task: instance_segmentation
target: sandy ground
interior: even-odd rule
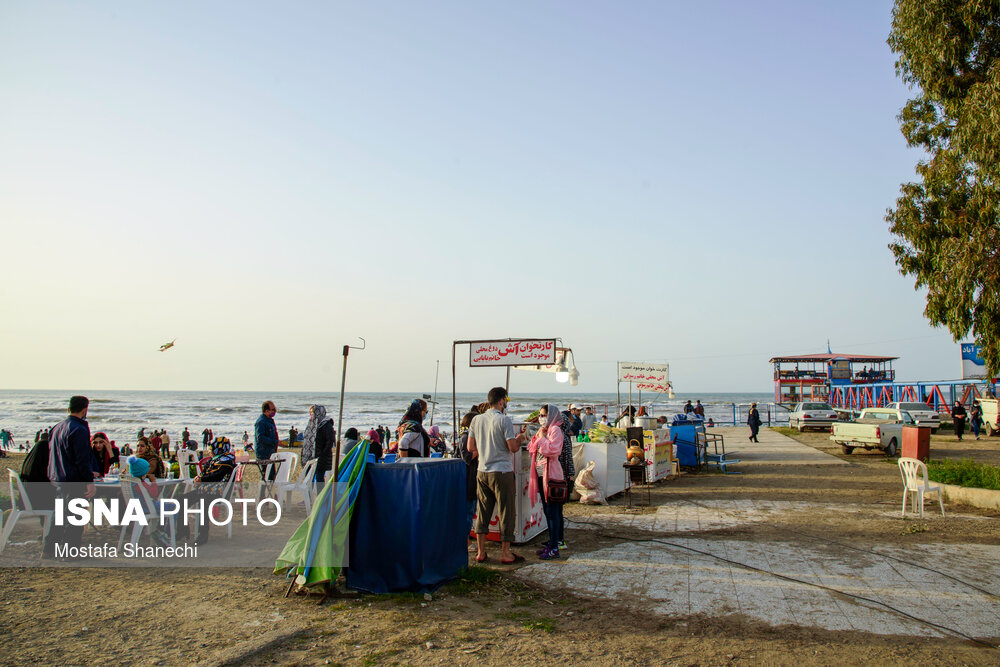
[[[284,581],[263,570],[186,570],[0,569],[0,664],[148,664],[317,665],[470,664],[503,665],[530,660],[610,665],[680,664],[687,665],[746,664],[998,664],[1000,651],[960,639],[930,639],[828,630],[796,625],[773,626],[733,614],[713,616],[656,614],[624,601],[579,597],[570,589],[539,588],[518,578],[509,566],[473,567],[464,578],[431,595],[366,596],[317,604],[315,599],[299,596],[284,599]],[[892,514],[899,509],[900,484],[897,466],[877,452],[842,455],[823,432],[794,437],[849,463],[843,466],[806,465],[777,469],[757,468],[742,475],[688,474],[652,487],[652,506],[682,499],[696,503],[738,499],[797,502],[827,508],[794,512],[782,520],[685,532],[685,536],[724,540],[735,536],[760,542],[814,541],[817,535],[851,544],[900,548],[927,543],[1000,545],[1000,523],[993,514],[970,507],[948,507],[983,521],[901,521]],[[1000,464],[1000,438],[977,441],[943,434],[932,439],[932,457],[971,458]],[[620,525],[613,540],[594,530],[568,530],[567,539],[573,553],[589,553],[622,543],[630,528]],[[566,517],[581,522],[623,511],[616,499],[611,507],[566,505]],[[860,521],[856,513],[828,511],[831,505],[849,507],[862,503],[886,508]],[[527,557],[526,565],[540,567],[533,544],[515,549]],[[19,539],[32,539],[35,529],[18,529]],[[753,446],[730,440],[730,450]]]

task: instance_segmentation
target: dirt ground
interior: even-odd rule
[[[284,580],[263,570],[164,569],[160,570],[0,569],[0,664],[259,665],[348,665],[467,664],[505,665],[533,660],[607,665],[832,664],[998,664],[1000,651],[959,639],[922,639],[830,631],[798,626],[771,627],[743,617],[659,616],[574,597],[569,590],[552,591],[528,586],[511,576],[512,566],[472,567],[463,578],[426,598],[422,595],[366,596],[318,601],[301,595],[284,598]],[[806,465],[778,470],[756,467],[742,475],[688,474],[652,487],[653,506],[667,501],[751,498],[851,505],[864,502],[898,510],[900,482],[897,465],[877,452],[842,455],[823,432],[793,435],[805,443],[850,462],[847,466]],[[856,513],[796,512],[788,520],[699,533],[703,537],[723,539],[736,533],[755,540],[810,540],[819,535],[857,545],[891,545],[962,542],[1000,545],[1000,522],[989,520],[960,523],[906,521],[880,515],[858,520]],[[952,434],[940,434],[932,438],[932,458],[969,458],[1000,464],[1000,438],[958,441]],[[618,542],[587,530],[568,530],[570,553],[586,553]],[[597,514],[623,511],[617,498],[609,508],[567,504],[566,518],[585,521]],[[527,558],[526,564],[538,563],[535,543],[514,549]],[[967,506],[948,510],[996,519],[995,514]]]

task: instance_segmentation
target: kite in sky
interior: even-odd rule
[[[167,350],[173,347],[175,343],[176,339],[174,339],[174,340],[168,343],[166,343],[160,346],[159,351],[162,352]]]

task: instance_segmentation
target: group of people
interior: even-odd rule
[[[984,423],[982,407],[978,402],[974,402],[971,408],[971,412],[967,411],[960,401],[956,400],[952,413],[954,428],[958,440],[962,440],[965,429],[966,420],[968,420],[976,440],[980,440],[980,433]]]
[[[87,419],[89,400],[84,396],[72,396],[69,402],[67,418],[50,429],[38,432],[37,439],[22,464],[21,480],[30,483],[28,487],[33,505],[50,508],[56,497],[72,498],[81,493],[86,499],[96,496],[95,481],[109,474],[113,467],[118,467],[123,475],[135,478],[134,483],[142,484],[152,498],[159,496],[155,479],[167,477],[167,467],[162,457],[163,433],[154,431],[153,439],[139,431],[134,454],[128,444],[119,449],[104,432],[91,433]],[[221,437],[213,446],[212,457],[203,464],[201,474],[193,479],[194,494],[206,493],[206,488],[197,489],[200,484],[227,480],[236,464],[227,440]],[[43,558],[55,558],[55,544],[79,545],[84,526],[75,526],[68,522],[63,527],[49,521],[44,541]],[[198,539],[207,538],[207,532]]]
[[[460,428],[459,454],[467,466],[467,486],[468,518],[470,530],[475,514],[476,561],[481,563],[489,560],[486,548],[490,522],[495,509],[498,515],[501,543],[500,564],[511,564],[523,561],[524,557],[512,552],[511,545],[515,538],[516,505],[518,494],[514,469],[514,455],[526,442],[534,474],[529,476],[529,493],[533,504],[540,498],[548,526],[548,540],[537,555],[544,560],[558,558],[560,548],[566,548],[563,529],[563,505],[568,499],[570,485],[574,476],[571,433],[579,416],[579,408],[573,404],[566,412],[560,412],[557,406],[549,404],[539,407],[538,432],[529,439],[526,430],[517,431],[510,416],[506,414],[510,401],[505,387],[495,387],[489,391],[486,403],[475,406],[463,416]]]
[[[699,399],[696,401],[696,405],[692,405],[691,401],[687,399],[683,410],[685,414],[694,414],[699,416],[703,418],[705,417],[705,410]]]

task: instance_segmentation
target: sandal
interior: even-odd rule
[[[477,555],[475,559],[477,563],[481,563],[488,562],[489,560],[488,555],[483,555],[481,558]]]
[[[511,554],[513,555],[513,559],[509,561],[504,561],[506,560],[501,559],[500,564],[509,565],[517,563],[524,562],[525,558],[522,556],[515,554]]]

